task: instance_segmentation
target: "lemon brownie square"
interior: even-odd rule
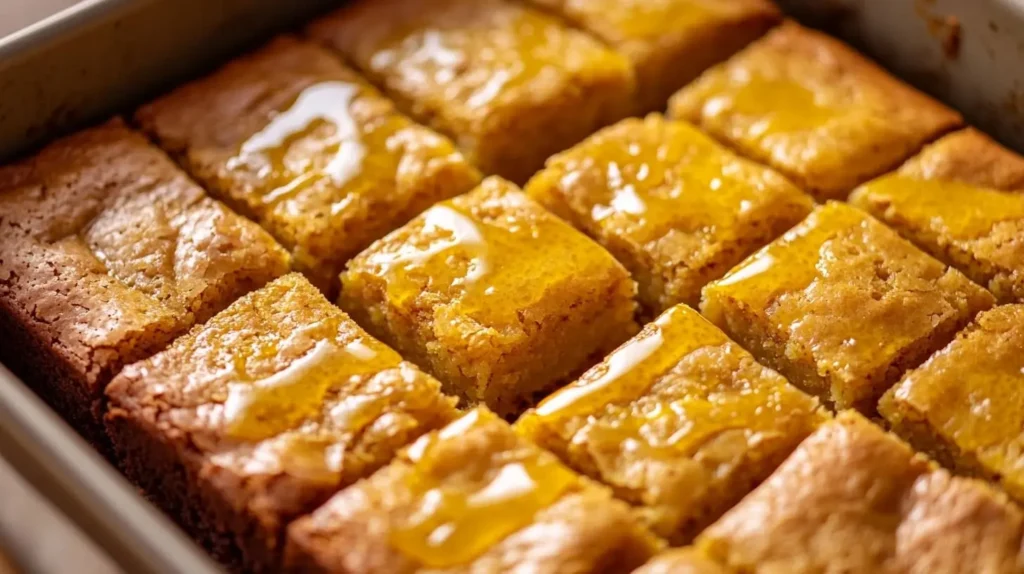
[[[332,298],[337,292],[337,277],[347,260],[436,202],[466,192],[479,182],[479,175],[455,149],[452,142],[398,114],[392,103],[324,48],[284,35],[248,55],[237,58],[208,76],[185,85],[143,107],[134,115],[139,124],[213,193],[240,212],[260,223],[292,252],[294,266]]]
[[[386,465],[399,450],[429,430],[440,428],[456,418],[454,400],[441,395],[440,383],[367,334],[299,274],[289,274],[244,297],[152,358],[128,366],[107,388],[110,407],[105,422],[125,474],[220,560],[240,572],[279,572],[287,523],[327,500],[335,492]]]
[[[675,544],[686,543],[762,481],[825,417],[819,410],[818,401],[789,385],[783,377],[759,364],[715,326],[683,304],[670,309],[576,381],[551,395],[516,421],[516,429],[531,440],[561,457],[570,467],[609,486],[621,498],[632,505],[655,533]]]
[[[525,196],[513,184],[493,176],[471,193],[435,205],[404,227],[383,238],[353,260],[342,277],[341,305],[372,333],[439,378],[446,386],[446,391],[474,403],[483,403],[505,417],[520,413],[537,396],[574,377],[638,331],[635,322],[635,285],[624,268],[605,250]]]
[[[710,70],[674,96],[669,107],[673,117],[690,120],[744,155],[770,165],[820,200],[845,198],[854,187],[899,165],[929,141],[962,124],[960,115],[898,80],[841,42],[788,21],[732,58]]]
[[[444,428],[422,437],[385,468],[338,494],[318,510],[290,525],[286,567],[291,572],[390,574],[422,572],[456,572],[621,573],[640,565],[660,548],[660,542],[636,522],[625,504],[614,499],[606,489],[594,484],[562,465],[557,458],[516,435],[507,423],[479,407]]]
[[[951,468],[998,482],[1015,500],[1024,501],[1024,469],[1021,446],[1024,442],[1024,402],[1019,391],[1024,379],[1024,305],[1006,305],[984,312],[947,347],[934,355],[920,367],[910,372],[882,397],[878,410],[894,430],[913,445]]]
[[[161,151],[117,119],[59,140],[19,162],[0,167],[0,337],[1,358],[88,440],[109,455],[102,423],[103,389],[122,366],[150,355],[246,293],[287,272],[289,256],[264,230],[210,198]]]
[[[879,398],[908,368],[914,368],[946,343],[980,311],[993,306],[995,297],[959,272],[929,256],[866,213],[844,204],[832,202],[818,208],[802,223],[737,266],[728,275],[704,288],[702,309],[706,315],[767,365],[775,368],[797,386],[822,398],[837,409],[854,408],[873,415]]]
[[[951,476],[855,412],[847,411],[809,437],[772,476],[701,535],[696,545],[718,562],[737,572],[785,572],[791,574],[819,574],[823,572],[961,574],[966,572],[1015,573],[1024,570],[1021,554],[1024,515],[1003,495],[980,481]]]
[[[1024,194],[1024,158],[1010,151],[976,130],[969,129],[946,136],[929,146],[895,172],[871,181],[855,190],[849,199],[852,203],[870,212],[932,255],[958,268],[975,281],[988,288],[1003,302],[1024,301]]]
[[[637,81],[637,113],[663,111],[670,96],[711,66],[724,60],[763,34],[782,19],[779,9],[768,0],[533,0],[534,4],[554,12],[593,34],[627,57],[633,66]]]
[[[546,158],[573,145],[603,126],[629,115],[634,91],[633,73],[627,60],[581,32],[565,26],[552,17],[510,0],[363,0],[352,2],[308,27],[309,34],[338,50],[417,119],[452,138],[473,163],[487,174],[500,175],[521,185],[542,166]]]
[[[644,119],[627,119],[599,132],[573,148],[548,160],[546,168],[531,180],[525,190],[532,197],[603,245],[628,268],[638,283],[640,301],[651,318],[679,302],[697,306],[702,286],[720,277],[740,261],[802,220],[813,209],[812,199],[771,169],[740,158],[689,124],[652,115]]]

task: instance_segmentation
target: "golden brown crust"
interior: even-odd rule
[[[921,179],[957,181],[980,187],[984,187],[1006,191],[1024,191],[1024,157],[1004,147],[987,135],[974,128],[968,128],[948,135],[927,146],[916,156],[907,161],[898,171],[902,174]]]
[[[915,455],[908,447],[859,416],[848,411],[807,439],[774,475],[702,535],[697,544],[718,561],[744,572],[785,572],[795,574],[829,572],[855,572],[955,574],[964,572],[1011,573],[1024,571],[1021,552],[1023,516],[1005,497],[982,483],[968,479],[955,478]]]
[[[139,109],[135,117],[141,126],[214,193],[242,213],[260,222],[292,252],[294,265],[330,296],[336,292],[337,277],[347,260],[436,201],[466,192],[479,182],[479,176],[446,139],[400,115],[383,96],[326,50],[290,36],[279,37],[254,52],[233,60],[213,74],[183,86]]]
[[[730,574],[730,570],[712,560],[702,551],[693,547],[686,547],[667,551],[656,556],[647,563],[635,571],[631,574]]]
[[[581,32],[564,27],[553,18],[508,0],[367,0],[352,2],[308,27],[309,34],[340,51],[416,119],[451,137],[473,163],[486,174],[497,174],[521,184],[542,167],[545,158],[580,141],[597,129],[627,116],[631,108],[634,84],[628,61]]]
[[[788,21],[726,62],[708,72],[674,96],[669,108],[673,116],[693,121],[744,154],[771,165],[820,199],[842,198],[857,185],[895,167],[929,141],[961,124],[960,115],[899,81],[840,41]]]
[[[265,232],[204,195],[167,157],[117,119],[58,141],[26,160],[0,169],[0,302],[0,308],[41,350],[38,355],[52,364],[32,368],[60,375],[39,382],[43,394],[91,397],[97,404],[80,400],[66,406],[65,415],[81,424],[98,424],[96,408],[104,386],[122,365],[157,351],[195,322],[203,321],[241,295],[287,271],[288,256]],[[91,435],[95,429],[81,429]]]
[[[429,430],[443,426],[455,417],[454,402],[440,394],[440,384],[370,337],[298,274],[288,275],[243,298],[154,357],[127,367],[107,388],[110,406],[106,424],[127,474],[221,559],[250,571],[274,571],[278,565],[284,528],[289,520],[316,507],[334,493],[388,463],[396,451]],[[152,469],[176,463],[186,473],[176,482]]]

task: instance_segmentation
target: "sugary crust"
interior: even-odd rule
[[[807,439],[775,474],[702,535],[697,544],[719,562],[743,572],[785,572],[794,574],[832,572],[862,572],[951,574],[965,572],[1006,573],[1024,571],[1021,552],[1023,516],[1016,506],[981,482],[953,477],[915,455],[908,447],[859,416],[848,411]]]
[[[454,401],[441,395],[440,384],[371,339],[302,277],[292,273],[243,298],[154,357],[129,366],[108,385],[107,427],[127,475],[223,561],[249,571],[274,571],[278,567],[284,528],[290,519],[318,506],[337,490],[368,475],[391,460],[395,452],[425,432],[445,425],[455,417]],[[243,393],[273,379],[278,389],[266,398],[254,420],[239,422],[239,409],[260,395]],[[381,365],[365,363],[346,353],[352,347]],[[304,366],[312,360],[324,361],[324,367]]]
[[[581,478],[552,504],[538,511],[525,525],[488,547],[465,564],[429,568],[391,545],[390,538],[420,502],[409,486],[414,464],[406,455],[402,455],[386,468],[340,493],[312,514],[293,523],[289,529],[286,569],[293,572],[330,573],[397,574],[429,571],[439,574],[521,571],[543,574],[624,572],[643,563],[659,548],[660,543],[636,523],[626,505],[613,499],[606,490]],[[449,438],[437,446],[444,448],[443,459],[447,467],[463,469],[472,465],[469,460],[501,460],[504,455],[513,461],[536,451],[536,447],[516,437],[506,423],[495,421],[485,426]],[[455,481],[448,488],[457,488]]]
[[[633,298],[636,288],[625,269],[605,251],[518,191],[513,184],[491,177],[475,190],[436,207],[379,241],[351,262],[342,277],[341,306],[374,334],[413,361],[425,367],[446,384],[446,391],[475,403],[483,402],[504,417],[520,413],[539,394],[567,381],[637,331]],[[435,226],[434,215],[458,218],[451,230]]]
[[[596,35],[630,60],[637,75],[637,113],[663,111],[670,96],[711,66],[724,60],[754,40],[780,21],[782,12],[769,0],[735,0],[724,2],[717,0],[532,0],[534,4],[557,13],[573,23]]]
[[[813,201],[776,172],[733,154],[685,122],[669,121],[654,113],[643,119],[627,119],[600,131],[578,145],[549,159],[545,169],[531,179],[525,190],[537,201],[600,243],[628,268],[638,283],[639,299],[651,318],[679,302],[697,306],[703,285],[722,276],[740,261],[802,220],[812,209]]]
[[[37,349],[25,376],[55,401],[91,440],[103,441],[98,419],[99,402],[104,386],[122,365],[157,351],[196,322],[203,321],[245,293],[287,271],[288,256],[264,231],[204,195],[167,157],[118,119],[55,142],[28,159],[0,169],[0,302],[7,323],[16,326],[19,340]],[[11,362],[25,364],[25,356]]]
[[[134,117],[148,134],[186,166],[190,173],[236,210],[261,223],[292,252],[295,266],[331,297],[336,291],[338,274],[347,260],[392,229],[399,227],[431,204],[469,190],[479,182],[479,176],[446,139],[400,115],[389,101],[326,50],[289,36],[279,37],[256,51],[233,60],[213,74],[183,86],[140,109]],[[261,130],[270,130],[283,140],[275,148],[245,153],[242,147],[260,138]],[[327,175],[343,144],[350,158],[358,158],[338,176]],[[314,101],[309,95],[330,88],[330,102]],[[283,126],[289,122],[288,114],[305,117],[306,125]],[[339,117],[340,125],[333,125],[326,119]],[[290,186],[296,190],[289,193],[280,191]]]
[[[632,105],[634,82],[629,62],[582,33],[560,25],[554,18],[506,0],[372,0],[353,2],[312,24],[307,32],[341,52],[400,104],[412,117],[453,138],[472,163],[486,174],[500,175],[521,184],[542,167],[545,158],[580,141],[595,130],[628,115]]]
[[[899,81],[839,41],[788,21],[726,62],[708,72],[674,96],[669,106],[672,116],[693,121],[744,154],[773,166],[820,200],[843,198],[857,185],[899,165],[929,141],[962,124],[960,115]],[[743,103],[743,89],[750,89],[749,99]],[[773,116],[776,112],[786,114],[783,120]],[[799,98],[807,99],[806,105],[795,102]],[[773,120],[782,123],[781,127],[772,127]],[[754,82],[769,82],[758,88]],[[782,91],[775,96],[769,90]]]

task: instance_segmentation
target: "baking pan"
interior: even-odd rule
[[[41,142],[133,106],[180,81],[199,74],[284,27],[305,20],[341,0],[86,0],[77,6],[0,41],[0,160],[27,152]],[[912,83],[962,110],[970,120],[1018,150],[1024,150],[1024,0],[778,0],[781,5],[802,20],[842,36]],[[0,453],[9,460],[118,561],[127,573],[176,572],[199,574],[218,571],[205,555],[141,497],[9,371],[0,366]]]

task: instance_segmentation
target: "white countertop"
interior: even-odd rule
[[[35,22],[77,3],[79,0],[0,0],[0,37],[5,36],[19,29]]]

